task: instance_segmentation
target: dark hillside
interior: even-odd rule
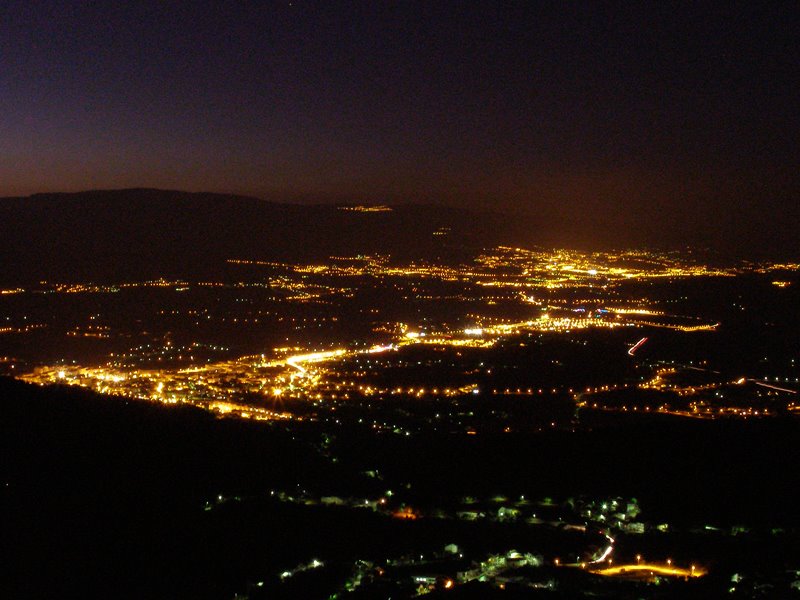
[[[24,198],[0,198],[0,263],[4,265],[0,278],[5,284],[51,281],[87,281],[133,279],[167,276],[202,278],[224,273],[226,258],[303,261],[326,258],[331,255],[390,254],[399,258],[458,259],[480,247],[508,241],[514,237],[510,230],[517,223],[496,215],[425,205],[402,205],[385,212],[359,212],[328,205],[301,205],[279,204],[242,196],[140,189],[62,194],[42,194]],[[442,228],[449,228],[446,235],[432,235]]]

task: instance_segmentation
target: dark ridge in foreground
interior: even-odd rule
[[[499,215],[426,205],[400,205],[384,212],[362,212],[337,206],[280,204],[243,196],[145,189],[112,190],[62,194],[40,194],[25,198],[0,198],[0,260],[5,267],[0,277],[6,283],[79,280],[98,280],[173,276],[201,278],[223,274],[227,258],[301,261],[323,259],[334,255],[387,254],[406,259],[457,260],[479,248],[510,240],[513,219],[503,219]]]

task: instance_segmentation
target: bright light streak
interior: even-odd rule
[[[308,371],[299,363],[311,363],[320,362],[343,355],[347,352],[342,349],[338,349],[338,350],[319,352],[293,356],[286,359],[286,364],[287,364],[304,374]]]
[[[644,337],[641,339],[633,346],[627,351],[630,356],[634,356],[635,353],[637,349],[641,347],[643,344],[647,342],[648,338]]]
[[[619,565],[599,570],[593,572],[600,575],[607,576],[621,575],[633,572],[642,572],[682,577],[700,577],[706,574],[705,570],[694,567],[687,569],[676,567],[645,563],[643,564],[633,564]]]
[[[607,534],[605,534],[606,539],[608,540],[609,544],[604,551],[600,556],[600,557],[590,562],[589,564],[593,564],[600,563],[606,560],[610,555],[613,551],[613,546],[615,542],[614,538]]]
[[[799,393],[795,390],[780,387],[756,381],[753,382],[759,386],[784,392],[794,394]]]
[[[387,351],[394,350],[395,346],[391,344],[387,345],[376,345],[372,347],[367,350],[368,353],[381,353]]]
[[[613,545],[610,544],[610,545],[606,547],[604,551],[598,559],[591,561],[590,560],[590,564],[599,563],[605,561],[613,551]]]

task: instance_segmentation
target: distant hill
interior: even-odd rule
[[[131,279],[165,276],[200,278],[219,275],[229,258],[272,260],[312,260],[334,255],[382,253],[402,258],[457,259],[482,247],[518,238],[511,229],[521,229],[517,220],[492,214],[426,205],[400,205],[384,211],[364,212],[331,205],[280,204],[243,196],[144,189],[36,194],[29,197],[0,199],[0,279],[4,284],[37,281],[87,281]]]

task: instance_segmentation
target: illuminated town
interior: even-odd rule
[[[67,328],[66,336],[108,340],[107,346],[117,348],[98,363],[88,365],[80,354],[28,369],[5,360],[19,378],[34,383],[80,385],[104,393],[171,403],[188,403],[222,413],[257,419],[331,418],[339,402],[353,403],[394,396],[445,398],[503,395],[569,395],[577,408],[619,411],[655,411],[698,418],[769,415],[777,410],[795,410],[796,372],[762,374],[762,370],[727,374],[694,365],[640,358],[659,328],[690,334],[712,334],[721,324],[709,315],[674,314],[667,299],[637,297],[642,285],[667,287],[675,281],[710,278],[733,278],[753,273],[769,278],[773,272],[796,273],[800,264],[769,264],[714,268],[659,253],[588,254],[568,251],[545,252],[503,247],[481,254],[470,265],[394,264],[389,256],[331,257],[329,263],[308,265],[230,259],[229,264],[255,268],[256,278],[233,283],[173,281],[107,284],[41,284],[40,288],[5,290],[18,296],[80,294],[112,298],[157,289],[176,296],[150,317],[152,333],[133,347],[124,348],[130,323],[109,324],[118,317],[95,313]],[[620,361],[637,366],[639,377],[596,377],[583,386],[564,378],[556,384],[531,378],[516,386],[499,385],[489,376],[491,368],[472,368],[445,378],[426,377],[426,384],[414,385],[409,356],[452,358],[466,353],[488,365],[510,344],[559,343],[557,339],[581,340],[604,332],[620,340]],[[14,315],[2,334],[48,333],[54,325],[46,322],[31,323],[28,315]],[[236,355],[237,330],[264,331],[263,341],[275,345],[248,345],[256,354]],[[657,391],[653,403],[621,402],[624,390]],[[219,335],[216,326],[231,331],[231,341],[213,343],[204,333]],[[300,416],[281,404],[288,400],[306,403]],[[359,337],[350,334],[352,314],[358,314]],[[221,312],[201,301],[230,302]],[[755,386],[753,394],[736,394],[736,390]],[[383,296],[402,299],[396,304]]]
[[[311,264],[230,258],[231,276],[224,280],[158,279],[139,282],[47,282],[3,290],[2,370],[19,380],[43,386],[66,386],[149,404],[198,408],[224,421],[264,422],[260,427],[285,428],[295,440],[307,440],[315,456],[333,469],[354,468],[361,482],[350,488],[315,481],[246,492],[223,490],[204,502],[209,515],[265,503],[274,511],[322,510],[400,527],[412,522],[454,533],[419,553],[397,550],[343,563],[322,551],[237,588],[237,594],[255,598],[278,591],[302,595],[306,580],[335,562],[338,575],[327,591],[329,598],[372,597],[393,588],[405,598],[476,586],[497,590],[565,590],[575,578],[588,577],[583,589],[612,594],[714,577],[720,556],[701,552],[678,540],[744,536],[751,526],[669,521],[660,507],[655,517],[634,498],[593,495],[588,488],[572,496],[559,484],[548,490],[561,498],[529,496],[531,488],[513,482],[482,498],[473,492],[442,496],[428,491],[413,472],[390,476],[340,438],[393,437],[405,445],[451,439],[475,440],[501,449],[505,435],[512,447],[529,434],[574,436],[619,424],[718,421],[733,422],[790,418],[799,411],[797,353],[756,356],[747,351],[730,353],[731,324],[754,315],[760,324],[780,317],[742,300],[741,281],[777,298],[795,291],[800,265],[789,263],[741,263],[712,267],[688,255],[642,251],[604,253],[500,247],[482,250],[469,263],[401,262],[388,255],[335,256]],[[461,532],[489,527],[493,543],[465,543]],[[720,305],[703,304],[707,287],[718,285]],[[526,534],[545,541],[532,547],[523,540]]]

